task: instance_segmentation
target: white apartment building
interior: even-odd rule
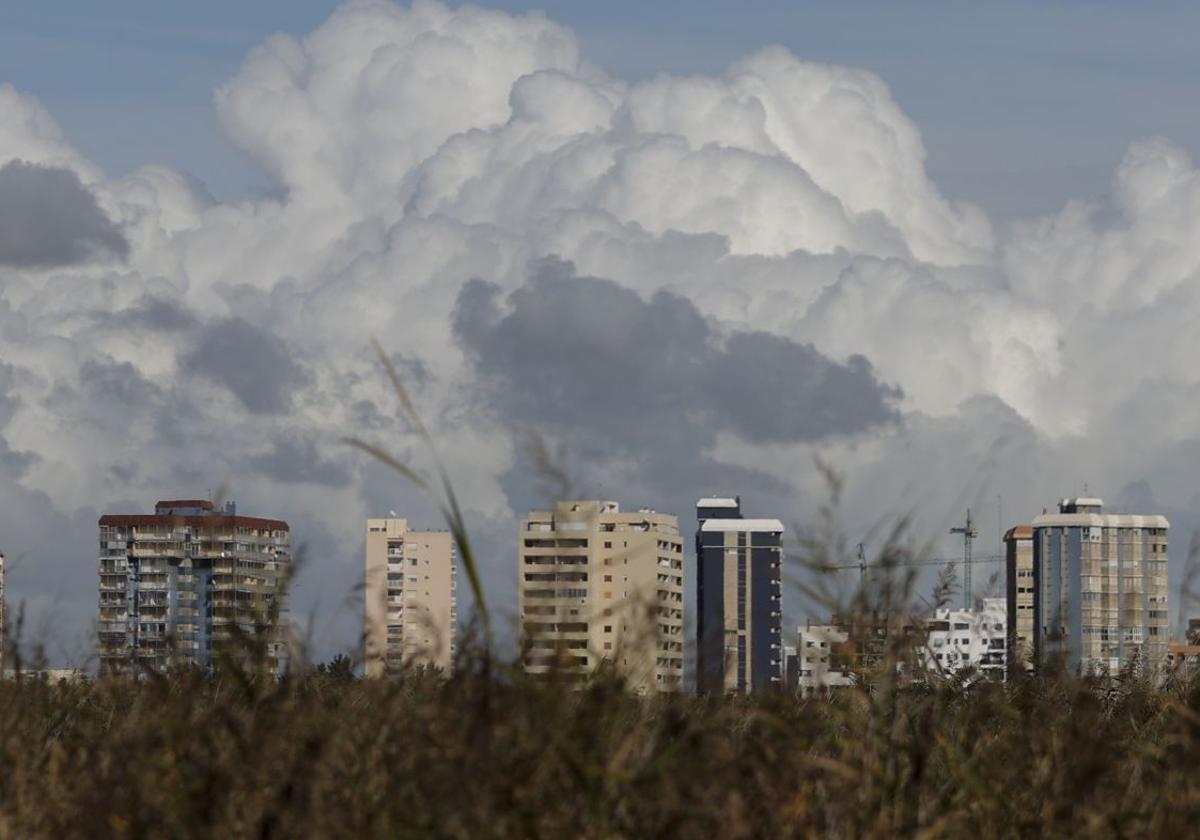
[[[803,695],[822,694],[837,689],[853,686],[853,677],[849,672],[850,658],[838,650],[848,643],[848,633],[840,627],[830,624],[815,625],[807,623],[799,627],[795,661],[796,677],[788,681]]]
[[[365,674],[371,678],[408,666],[426,666],[448,671],[452,669],[456,650],[456,545],[449,531],[417,531],[409,529],[407,520],[402,518],[368,519],[366,537],[365,624]]]
[[[951,675],[971,669],[990,679],[1004,681],[1006,674],[1007,652],[1007,603],[1005,598],[985,598],[981,609],[938,609],[925,625],[928,635],[923,652],[925,666],[930,672]]]

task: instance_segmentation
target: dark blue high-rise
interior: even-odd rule
[[[707,498],[697,501],[698,528],[696,534],[697,580],[697,685],[702,692],[751,691],[782,684],[782,547],[783,525],[779,519],[752,519],[743,517],[739,498]]]

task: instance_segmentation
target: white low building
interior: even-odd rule
[[[991,679],[1003,681],[1006,673],[1007,621],[1006,601],[1002,598],[986,598],[981,609],[962,610],[938,609],[924,626],[928,634],[925,649],[925,665],[931,672],[952,675],[971,669]]]
[[[803,695],[818,694],[853,685],[853,678],[844,668],[848,663],[845,658],[838,656],[838,647],[847,643],[848,635],[842,628],[828,624],[816,625],[807,623],[798,627],[798,637],[795,660],[796,679],[788,681]]]

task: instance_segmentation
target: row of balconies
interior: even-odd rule
[[[589,629],[587,622],[535,622],[525,621],[524,628],[527,636],[531,637],[535,635],[544,633],[555,634],[587,634]]]

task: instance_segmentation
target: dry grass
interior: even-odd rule
[[[1185,836],[1200,815],[1195,769],[1200,753],[1200,685],[1153,687],[1130,675],[1098,682],[1060,675],[966,688],[951,681],[927,686],[885,680],[827,702],[773,693],[750,698],[638,698],[607,677],[578,692],[525,679],[519,671],[484,660],[483,648],[470,648],[460,671],[448,678],[414,671],[383,682],[312,670],[277,683],[242,672],[56,685],[34,680],[0,682],[0,837],[378,836],[699,837],[780,836]]]

